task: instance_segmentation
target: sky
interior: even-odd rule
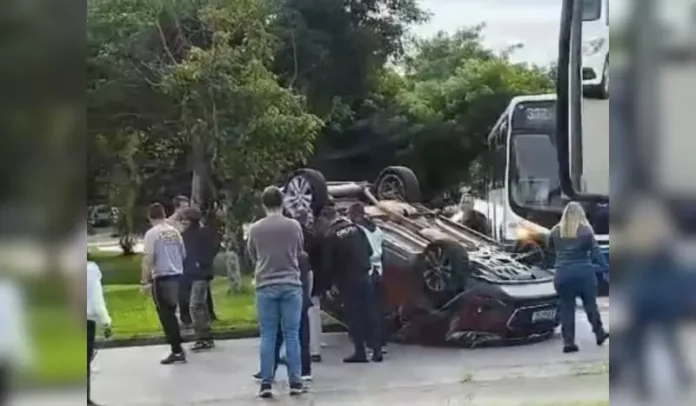
[[[515,61],[523,61],[546,65],[556,58],[558,35],[560,23],[560,8],[561,0],[419,0],[421,7],[432,12],[431,22],[413,29],[413,33],[418,36],[430,36],[441,30],[452,33],[461,27],[474,26],[481,23],[486,23],[484,43],[494,49],[503,49],[518,43],[523,43],[524,47],[516,52],[512,57]]]

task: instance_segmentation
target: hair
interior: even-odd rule
[[[184,210],[182,214],[183,218],[196,223],[200,222],[202,218],[202,213],[198,208],[194,207],[189,207]]]
[[[583,207],[578,202],[569,202],[564,210],[560,221],[558,225],[560,236],[564,238],[573,238],[577,236],[578,230],[581,226],[587,227],[591,231],[593,231],[588,221]]]
[[[261,195],[261,202],[265,209],[270,210],[278,210],[282,209],[284,197],[282,191],[278,187],[274,186],[267,186],[263,191]]]
[[[348,209],[348,215],[351,220],[352,221],[366,228],[371,232],[375,231],[377,227],[375,223],[370,219],[366,217],[364,205],[360,202],[357,202],[350,205]]]
[[[189,198],[183,195],[177,195],[173,200],[174,205],[177,209],[183,203],[190,203]]]
[[[152,203],[148,208],[147,215],[148,219],[153,220],[161,220],[165,219],[165,211],[163,206],[159,203]]]

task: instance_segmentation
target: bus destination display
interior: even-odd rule
[[[515,108],[512,118],[512,126],[515,131],[539,131],[545,129],[551,129],[555,128],[556,111],[555,106],[555,102],[543,101],[537,102],[526,102],[518,104]]]

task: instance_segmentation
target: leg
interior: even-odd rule
[[[90,366],[93,358],[94,352],[94,347],[96,331],[96,322],[89,320],[87,322],[87,400],[89,404],[91,401],[91,370]]]
[[[188,326],[192,324],[192,316],[190,312],[190,299],[192,283],[187,279],[181,276],[179,283],[179,296],[178,301],[179,319],[182,325]]]
[[[562,283],[556,285],[556,290],[560,297],[560,316],[564,345],[567,349],[575,345],[575,313],[576,293],[573,285],[573,281],[570,282]]]
[[[372,294],[373,300],[372,313],[375,317],[374,324],[377,340],[377,344],[381,347],[385,347],[387,335],[384,320],[384,288],[380,274],[375,273],[372,277]]]
[[[213,299],[210,286],[210,282],[208,282],[207,289],[207,305],[209,314],[211,321],[215,321],[219,319],[218,318],[215,312],[214,306]]]
[[[152,285],[153,293],[153,298],[163,331],[171,348],[172,354],[179,355],[183,354],[181,333],[176,315],[176,311],[178,303],[178,294],[179,282],[175,279],[168,279],[166,280],[154,280]]]
[[[354,346],[354,354],[343,361],[348,362],[366,362],[365,339],[363,328],[364,323],[362,319],[366,316],[362,311],[362,307],[360,304],[363,300],[356,291],[355,287],[344,286],[341,291],[342,299],[349,336]]]
[[[316,296],[311,298],[312,305],[308,310],[310,341],[310,349],[311,355],[315,362],[319,362],[321,358],[321,346],[322,324],[321,317],[320,298]],[[310,280],[313,289],[313,272],[310,272]]]
[[[311,355],[309,346],[310,337],[309,324],[308,309],[303,309],[302,312],[300,330],[301,372],[303,377],[310,377],[312,373],[311,368]]]
[[[190,311],[193,319],[194,329],[198,343],[206,344],[212,341],[209,311],[207,301],[208,297],[209,285],[208,281],[203,280],[201,281],[194,281],[191,286]],[[197,347],[201,347],[201,345],[197,345]],[[197,348],[201,350],[205,348]]]
[[[259,325],[261,338],[260,351],[260,361],[262,385],[271,385],[273,378],[273,374],[275,363],[275,352],[277,331],[280,317],[280,308],[277,290],[273,285],[265,288],[258,289],[256,293],[256,299],[257,317]]]
[[[597,339],[597,344],[602,344],[606,338],[606,333],[603,326],[597,303],[597,286],[596,277],[593,275],[585,279],[580,293],[580,297],[583,303],[583,307],[593,331]]]
[[[276,371],[280,363],[287,364],[286,359],[285,361],[286,356],[281,353],[284,342],[284,339],[282,327],[282,323],[279,323],[276,337],[275,354],[275,367],[274,371]]]
[[[377,308],[375,298],[375,287],[369,279],[361,289],[363,293],[360,296],[364,298],[360,303],[361,307],[361,313],[364,317],[361,317],[363,334],[365,345],[373,351],[373,361],[382,361],[382,354],[381,335],[379,329],[381,325],[379,319],[381,315],[381,311]]]
[[[302,291],[300,286],[286,286],[283,290],[280,308],[281,314],[281,320],[285,345],[286,349],[288,373],[290,384],[294,384],[301,383],[301,360],[299,336],[302,308]]]
[[[691,373],[684,359],[682,347],[678,335],[677,328],[671,320],[662,320],[658,327],[660,332],[663,336],[667,345],[667,349],[671,358],[679,384],[683,387],[688,387],[691,382]]]

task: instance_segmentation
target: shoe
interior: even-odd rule
[[[322,359],[321,355],[315,354],[316,355],[311,355],[311,361],[314,363],[319,363],[323,360]]]
[[[372,354],[371,358],[372,362],[376,362],[379,363],[383,362],[384,357],[383,356],[383,351],[378,349],[378,350],[373,351]]]
[[[195,352],[199,352],[213,349],[215,346],[213,341],[198,341],[191,347],[191,351]]]
[[[579,347],[577,345],[573,344],[569,345],[565,345],[563,348],[563,353],[574,353],[579,351]]]
[[[295,383],[290,383],[290,395],[293,396],[297,396],[307,392],[307,390],[305,386],[302,382],[293,382]]]
[[[87,403],[88,406],[100,406],[100,405],[96,403],[91,400],[88,400]]]
[[[301,378],[303,382],[311,382],[313,379],[312,375],[308,374],[309,375],[303,375]]]
[[[259,394],[257,395],[261,398],[268,399],[273,397],[272,387],[271,385],[266,383],[262,383],[260,387]]]
[[[260,381],[262,379],[261,374],[262,373],[258,372],[253,375],[253,377],[254,379]]]
[[[383,346],[382,349],[382,355],[387,355],[387,350],[386,346]]]
[[[598,334],[597,335],[596,339],[596,343],[598,346],[602,346],[604,343],[609,337],[609,333],[603,330]]]
[[[278,361],[278,365],[283,365],[287,366],[288,365],[287,362],[287,358],[284,357],[280,357]]]
[[[344,364],[345,363],[367,363],[369,362],[366,356],[367,355],[362,355],[355,354],[343,359]]]
[[[176,363],[186,363],[186,356],[184,352],[182,352],[177,354],[173,353],[170,354],[160,362],[163,365],[168,365]]]

